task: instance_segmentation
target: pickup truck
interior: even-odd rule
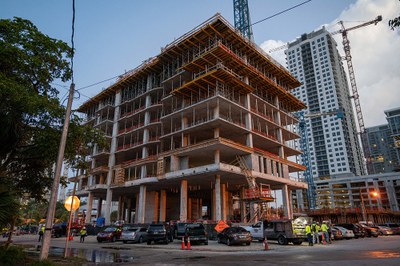
[[[277,240],[279,245],[285,245],[291,242],[295,245],[300,245],[302,242],[307,240],[307,237],[305,231],[306,224],[310,222],[312,218],[306,217],[300,217],[294,220],[285,219],[283,220],[260,221],[255,224],[251,226],[241,226],[252,234],[253,238],[262,241],[265,237],[269,240]]]

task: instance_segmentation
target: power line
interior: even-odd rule
[[[102,83],[116,78],[120,76],[122,74],[115,76],[111,78],[106,79],[92,84],[87,86],[85,86],[81,88],[77,89],[77,91],[78,91],[89,88],[90,87],[97,85]]]
[[[260,23],[264,21],[272,18],[286,12],[296,8],[307,3],[312,1],[313,0],[309,0],[305,1],[301,3],[286,9],[275,14],[263,19],[253,23],[253,24],[250,25],[252,26],[256,24]]]

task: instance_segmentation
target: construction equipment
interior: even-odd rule
[[[382,16],[378,16],[373,20],[369,21],[356,26],[351,27],[347,28],[344,27],[343,21],[339,22],[342,28],[341,30],[332,33],[332,35],[338,33],[342,33],[343,43],[343,48],[345,52],[345,59],[347,63],[349,75],[349,78],[352,90],[352,97],[354,101],[358,123],[361,142],[365,152],[369,151],[368,143],[366,133],[363,116],[360,104],[359,96],[357,87],[355,77],[350,50],[350,43],[347,36],[347,32],[366,26],[373,24],[375,25],[382,20]],[[365,158],[369,159],[369,154],[364,154]]]
[[[233,0],[234,14],[234,24],[235,28],[239,30],[245,38],[249,39],[249,40],[253,41],[253,36],[251,24],[249,11],[248,4],[248,0]]]
[[[310,150],[308,140],[308,131],[306,123],[305,118],[314,118],[329,115],[336,115],[337,118],[343,118],[343,112],[339,110],[330,111],[314,113],[304,114],[304,111],[297,112],[296,114],[299,119],[300,148],[303,152],[301,155],[302,163],[307,167],[303,174],[306,181],[308,185],[307,194],[308,205],[309,209],[315,209],[316,205],[316,194],[314,180],[312,173],[310,154]]]

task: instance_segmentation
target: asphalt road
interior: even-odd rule
[[[109,243],[97,243],[95,236],[88,236],[84,243],[79,243],[79,237],[75,237],[73,241],[69,242],[69,255],[84,257],[90,262],[86,265],[217,265],[318,265],[400,265],[400,235],[395,236],[385,236],[377,238],[354,239],[337,241],[332,244],[324,245],[315,245],[311,248],[305,243],[299,246],[290,245],[281,246],[269,240],[269,250],[265,250],[261,242],[254,242],[249,246],[228,246],[216,243],[216,241],[209,241],[209,245],[192,245],[192,250],[181,250],[181,242],[176,240],[168,245],[162,244],[154,244],[149,246],[145,244],[125,244],[121,242]],[[33,245],[32,252],[37,252],[38,246],[38,236],[26,235],[14,237],[14,243]],[[53,238],[51,242],[51,253],[63,255],[66,238]]]

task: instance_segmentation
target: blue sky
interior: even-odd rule
[[[112,1],[98,0],[76,0],[75,44],[76,52],[74,63],[75,82],[78,89],[121,74],[137,66],[150,57],[159,54],[161,48],[192,29],[218,12],[233,24],[233,0],[170,0],[166,1],[156,0],[116,0]],[[266,50],[294,39],[304,33],[313,31],[326,23],[329,30],[340,29],[335,23],[339,20],[344,20],[348,26],[375,18],[381,12],[384,16],[384,21],[374,29],[367,29],[350,36],[353,59],[366,126],[370,126],[385,123],[383,110],[400,106],[400,97],[398,93],[400,85],[400,66],[394,48],[385,47],[386,54],[373,54],[376,46],[382,46],[382,42],[387,42],[392,46],[400,47],[399,32],[389,31],[386,20],[400,13],[400,5],[397,0],[313,0],[293,10],[253,26],[253,30],[255,42]],[[54,38],[60,39],[70,44],[72,13],[72,0],[2,0],[0,6],[0,18],[10,18],[17,16],[30,20],[44,33]],[[255,22],[305,1],[306,0],[249,0],[249,5],[251,20]],[[82,96],[74,101],[74,109],[112,83],[116,80],[112,80],[80,91]],[[60,97],[65,98],[69,84],[64,84],[65,88],[58,86]],[[271,55],[284,64],[282,52]],[[390,74],[388,78],[382,78],[376,70],[377,66],[385,75]],[[382,32],[386,35],[382,41],[376,40]],[[385,87],[385,93],[374,96],[370,92],[382,92]],[[363,47],[371,47],[372,51],[364,51]],[[377,104],[382,105],[377,113]],[[372,56],[375,61],[368,61]],[[370,79],[376,75],[375,81]],[[340,38],[336,40],[340,43]]]

